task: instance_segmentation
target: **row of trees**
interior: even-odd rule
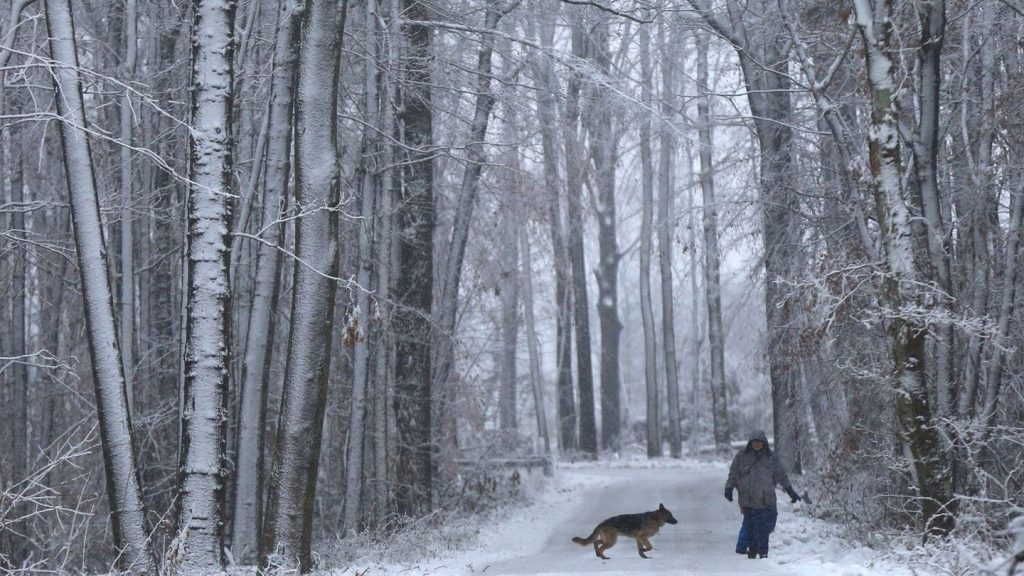
[[[2,561],[12,568],[95,568],[112,562],[135,572],[216,570],[233,560],[311,569],[314,534],[390,527],[459,502],[459,467],[467,458],[535,452],[592,458],[642,444],[651,457],[699,450],[705,440],[724,450],[741,429],[772,417],[776,448],[791,469],[814,471],[841,514],[861,523],[917,522],[927,534],[948,534],[966,507],[999,524],[1019,501],[1022,434],[1015,303],[1022,213],[1021,8],[1011,0],[850,0],[732,0],[623,5],[455,0],[283,0],[83,3],[71,0],[14,0],[0,25],[0,216],[4,217],[0,314],[13,328],[3,337],[4,455],[0,464]],[[77,557],[65,543],[83,537],[102,482],[115,549]],[[96,422],[102,449],[89,453]]]

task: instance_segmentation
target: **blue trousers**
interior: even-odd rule
[[[749,552],[767,554],[769,545],[769,534],[774,531],[778,516],[777,507],[770,508],[743,508],[743,522],[738,537],[736,548],[736,552],[741,554]]]

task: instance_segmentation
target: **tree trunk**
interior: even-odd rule
[[[313,568],[310,551],[317,475],[319,464],[332,339],[332,325],[339,259],[339,230],[340,174],[337,140],[337,112],[339,61],[346,4],[337,0],[313,0],[305,4],[299,37],[295,106],[295,209],[302,217],[296,221],[296,263],[294,271],[292,311],[284,384],[260,552],[260,565],[292,566],[304,573]]]
[[[755,46],[750,39],[743,19],[751,15],[734,0],[726,0],[729,22],[721,21],[713,15],[704,0],[688,0],[709,25],[735,47],[740,63],[759,147],[759,182],[762,211],[765,272],[765,305],[767,321],[767,358],[772,392],[774,448],[788,471],[800,473],[799,434],[799,412],[796,408],[798,371],[793,349],[798,340],[790,331],[795,324],[795,308],[790,294],[800,241],[797,217],[799,204],[795,195],[797,170],[794,165],[792,104],[790,100],[791,84],[787,54],[782,53],[783,43],[771,23],[763,22],[761,43]],[[764,18],[772,13],[765,11]]]
[[[640,292],[645,354],[644,358],[646,389],[646,429],[647,453],[649,457],[658,457],[662,455],[660,404],[658,389],[657,362],[657,350],[650,280],[652,245],[653,201],[654,178],[651,145],[651,128],[650,115],[645,112],[641,120],[640,131],[642,214],[640,257]],[[642,101],[645,105],[650,105],[652,98],[652,74],[650,58],[650,35],[647,25],[640,28],[640,45]]]
[[[597,210],[599,263],[597,272],[598,296],[597,306],[601,336],[601,447],[618,450],[621,431],[621,389],[619,356],[622,325],[618,316],[618,267],[621,256],[617,247],[615,185],[617,156],[610,91],[605,87],[593,83],[590,87],[588,122],[590,148],[594,169],[594,179],[597,190]],[[596,67],[606,78],[610,77],[611,67],[608,20],[604,14],[599,14],[589,34],[589,53]]]
[[[523,293],[524,321],[527,339],[529,359],[530,380],[533,396],[538,433],[543,443],[544,455],[551,456],[551,446],[543,388],[543,380],[541,366],[540,347],[536,329],[532,280],[532,259],[528,228],[525,223],[520,223],[519,230],[520,253],[522,258],[520,279]]]
[[[990,435],[995,421],[1001,394],[1003,375],[1005,369],[1004,362],[1007,355],[1006,351],[1010,336],[1010,325],[1013,315],[1017,285],[1018,256],[1024,209],[1024,179],[1023,177],[1018,190],[1011,198],[1011,213],[1008,225],[1005,248],[1002,297],[995,338],[992,343],[993,353],[987,376],[987,384],[981,411],[982,439],[987,439]]]
[[[142,502],[125,382],[120,356],[103,237],[95,175],[86,131],[87,125],[79,73],[75,31],[70,0],[46,0],[45,7],[51,58],[61,65],[52,71],[64,154],[64,164],[72,211],[72,216],[86,320],[87,332],[95,390],[114,543],[119,553],[121,569],[140,574],[156,574],[156,567],[146,528],[146,514]]]
[[[405,72],[398,98],[400,133],[403,137],[403,157],[395,159],[403,165],[399,196],[395,198],[396,208],[397,275],[394,283],[395,366],[394,405],[397,432],[395,462],[395,511],[402,516],[417,516],[430,510],[432,496],[431,343],[437,336],[432,328],[431,316],[434,272],[433,239],[435,224],[431,68],[433,57],[431,29],[423,24],[406,22],[400,26],[405,45],[400,66]],[[431,20],[430,8],[421,0],[401,0],[401,14],[411,22]]]
[[[993,230],[999,226],[991,222],[990,215],[994,213],[990,208],[994,203],[992,185],[993,144],[996,136],[995,83],[996,57],[996,43],[995,39],[997,6],[986,6],[983,10],[983,19],[981,55],[982,76],[979,89],[981,111],[978,129],[976,162],[971,173],[971,182],[977,193],[966,195],[964,211],[969,215],[968,220],[972,278],[970,311],[977,316],[987,318],[992,270],[990,259]],[[973,333],[969,336],[963,383],[959,393],[957,415],[962,418],[973,418],[977,395],[984,370],[982,366],[983,342],[981,335]],[[964,141],[965,150],[971,143]]]
[[[177,546],[181,549],[176,568],[183,574],[219,570],[224,567],[223,543],[225,479],[227,463],[225,458],[229,356],[230,294],[229,279],[232,158],[232,108],[234,3],[227,0],[201,0],[193,4],[192,70],[190,84],[193,88],[190,142],[190,186],[188,202],[187,290],[181,449]]]
[[[280,252],[276,246],[281,240],[283,225],[276,223],[282,212],[282,203],[287,201],[292,143],[296,45],[295,41],[300,20],[299,4],[295,0],[280,0],[278,10],[278,22],[269,102],[264,187],[262,196],[263,216],[263,229],[257,249],[255,286],[249,319],[240,390],[237,451],[233,513],[232,552],[237,561],[254,561],[259,544],[259,532],[263,522],[264,466],[265,459],[267,398],[270,378],[271,352],[276,330],[274,314],[278,307],[279,281],[281,270]]]
[[[568,229],[567,254],[572,272],[572,293],[575,328],[579,399],[579,450],[596,459],[598,447],[594,407],[593,377],[589,315],[589,303],[583,241],[582,188],[583,177],[581,153],[580,114],[580,89],[581,79],[578,72],[573,72],[568,81],[568,92],[564,127]],[[582,58],[585,52],[583,24],[578,13],[572,16],[572,50],[574,56]]]
[[[675,143],[670,122],[674,114],[675,68],[675,56],[671,46],[677,42],[668,42],[676,36],[670,33],[666,39],[664,29],[666,25],[662,19],[658,26],[658,39],[661,50],[660,57],[662,77],[661,118],[659,161],[659,193],[657,201],[657,230],[662,312],[662,336],[665,376],[668,405],[668,438],[671,456],[679,459],[682,455],[678,372],[675,333],[675,316],[672,269],[672,260],[674,220],[673,208],[674,192],[674,165]]]
[[[932,279],[941,292],[935,298],[939,309],[947,314],[951,313],[953,290],[951,276],[947,226],[943,219],[938,179],[939,125],[941,74],[941,54],[945,29],[945,0],[932,0],[921,5],[920,13],[921,27],[921,42],[918,50],[920,91],[919,96],[920,113],[914,163],[925,224]],[[940,417],[950,415],[957,391],[953,389],[953,353],[954,335],[952,322],[939,320],[934,338],[936,365],[935,369],[936,413]]]
[[[4,481],[4,488],[27,480],[30,473],[29,406],[29,374],[28,367],[30,363],[26,314],[31,307],[26,278],[29,266],[29,252],[26,248],[31,236],[26,228],[25,207],[24,162],[15,137],[22,130],[15,128],[10,131],[11,141],[10,150],[12,154],[9,177],[12,206],[11,233],[21,240],[13,242],[17,249],[13,250],[13,270],[10,278],[11,312],[11,360],[11,379],[8,385],[10,389],[9,410],[5,410],[5,416],[9,418],[10,452],[2,459],[10,462],[10,483]],[[26,522],[19,522],[4,531],[4,544],[9,536],[13,551],[11,557],[12,565],[20,566],[31,550],[31,540],[24,536],[29,527]],[[12,515],[16,518],[27,518],[29,501],[17,502]],[[5,177],[4,171],[0,168],[0,179]]]
[[[130,411],[135,410],[134,391],[134,354],[135,284],[133,212],[131,204],[134,197],[133,188],[132,148],[134,144],[130,93],[125,89],[120,108],[120,133],[121,139],[120,154],[121,206],[120,213],[121,235],[120,257],[121,263],[121,290],[120,341],[122,345],[122,360]],[[125,35],[125,59],[123,64],[126,83],[131,81],[135,73],[137,58],[137,0],[126,0],[124,17]]]
[[[918,281],[906,193],[902,185],[901,149],[898,128],[898,112],[895,95],[897,86],[892,58],[898,48],[893,39],[893,0],[879,0],[873,9],[868,0],[854,0],[857,22],[864,42],[869,86],[872,102],[871,129],[869,133],[869,158],[872,178],[871,186],[883,248],[885,278],[883,295],[893,314],[886,324],[892,347],[893,377],[897,384],[896,407],[904,439],[908,443],[926,529],[929,534],[945,535],[955,526],[955,502],[952,491],[952,474],[938,431],[934,426],[925,361],[925,326],[905,309],[923,304],[916,286]]]
[[[708,338],[710,353],[713,428],[716,448],[723,451],[728,449],[731,436],[727,405],[727,394],[724,369],[724,332],[722,320],[720,277],[720,257],[718,239],[717,209],[714,191],[712,127],[710,123],[707,50],[708,46],[708,35],[702,32],[698,34],[697,81],[700,96],[697,103],[700,171],[699,179],[703,198],[703,223],[705,254],[705,288],[708,316]]]
[[[448,247],[438,311],[438,324],[441,332],[435,340],[437,351],[435,355],[435,374],[432,394],[434,434],[438,434],[438,441],[433,444],[435,448],[449,444],[451,439],[445,438],[444,423],[448,416],[446,398],[451,392],[449,381],[454,367],[454,357],[458,312],[458,300],[464,257],[477,196],[479,192],[481,171],[487,160],[485,141],[491,112],[496,101],[491,90],[492,62],[495,34],[485,33],[481,37],[482,42],[477,64],[477,87],[474,114],[466,147],[467,160],[459,192],[451,239]],[[485,10],[484,30],[495,30],[501,15],[495,2],[490,1]]]
[[[539,120],[543,158],[544,185],[547,190],[549,225],[554,264],[556,311],[556,383],[559,450],[564,452],[578,448],[577,415],[572,379],[572,294],[570,284],[570,275],[560,194],[561,184],[558,167],[558,149],[556,128],[558,103],[556,95],[560,93],[558,82],[554,76],[550,60],[546,55],[538,54],[533,59],[533,68],[542,85],[537,92],[537,113]],[[542,19],[539,23],[541,48],[549,49],[553,41],[554,26]]]
[[[369,385],[371,321],[370,298],[371,282],[374,262],[373,245],[377,198],[380,188],[380,143],[375,125],[369,123],[363,134],[363,156],[360,167],[361,188],[359,194],[361,219],[356,223],[358,230],[358,244],[355,307],[351,312],[347,332],[351,341],[345,344],[352,347],[352,388],[345,465],[345,494],[342,527],[343,534],[351,534],[356,530],[363,511],[362,493],[364,488],[363,453],[365,429],[366,399]],[[379,108],[378,103],[379,95],[376,53],[369,53],[364,65],[365,94],[364,99],[366,122],[373,123],[378,122]],[[375,36],[378,14],[376,0],[367,0],[364,13],[366,29]]]
[[[522,218],[513,207],[515,201],[508,197],[503,205],[501,220],[501,240],[504,250],[500,283],[501,317],[501,339],[499,399],[499,429],[511,434],[518,430],[517,389],[517,345],[519,326],[519,288],[518,265],[520,256],[516,227],[516,222]]]

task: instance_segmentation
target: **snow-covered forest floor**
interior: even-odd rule
[[[793,504],[780,497],[780,516],[768,560],[750,560],[733,552],[741,517],[735,505],[725,501],[720,494],[727,470],[725,462],[633,459],[560,465],[554,478],[544,480],[539,473],[524,480],[522,498],[512,504],[474,516],[463,516],[414,528],[384,539],[363,535],[320,546],[320,573],[335,576],[485,574],[635,574],[668,573],[683,575],[756,573],[772,576],[933,576],[981,574],[995,552],[961,540],[923,546],[913,534],[869,534],[813,517],[815,505]],[[680,522],[675,526],[666,525],[652,540],[654,549],[649,560],[638,558],[633,539],[623,538],[607,553],[611,560],[596,559],[591,547],[580,547],[569,540],[574,536],[586,536],[598,522],[612,515],[653,510],[663,502]]]

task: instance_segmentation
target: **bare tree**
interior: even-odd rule
[[[597,271],[598,297],[597,306],[601,337],[600,377],[601,381],[601,447],[618,449],[621,430],[621,378],[619,362],[620,340],[622,328],[618,313],[618,269],[621,258],[617,243],[616,181],[617,146],[610,93],[604,86],[591,83],[585,124],[589,133],[590,152],[593,165],[597,200],[596,205],[598,230],[599,262]],[[597,20],[591,25],[587,39],[588,55],[599,72],[607,77],[611,71],[611,60],[608,15],[602,13],[594,16]]]
[[[914,250],[912,245],[907,193],[903,184],[900,137],[898,129],[899,113],[896,100],[897,81],[894,73],[893,60],[897,45],[893,36],[893,0],[855,0],[856,20],[863,40],[872,107],[869,149],[871,172],[871,190],[874,197],[884,256],[884,295],[892,313],[885,325],[890,339],[893,379],[898,387],[896,395],[897,413],[912,460],[927,532],[946,535],[954,525],[951,471],[936,428],[932,424],[933,414],[929,400],[931,389],[925,365],[925,328],[911,309],[921,304]]]
[[[652,252],[653,200],[654,177],[651,144],[651,123],[649,113],[642,117],[639,133],[641,157],[641,169],[642,217],[640,257],[640,290],[645,354],[644,358],[647,406],[647,453],[649,457],[662,456],[660,405],[658,389],[657,360],[657,346],[650,281],[650,272]],[[640,27],[640,45],[642,101],[646,104],[652,101],[652,68],[650,58],[650,33],[648,27]]]
[[[295,108],[295,211],[301,215],[296,223],[296,265],[294,269],[292,311],[284,381],[259,558],[261,566],[293,566],[306,573],[312,568],[311,543],[317,473],[319,467],[332,337],[332,326],[340,251],[339,226],[341,195],[340,165],[338,158],[336,113],[338,98],[339,59],[346,3],[335,0],[313,0],[305,4],[298,39]]]
[[[666,24],[663,18],[658,25],[659,62],[661,67],[662,88],[660,111],[663,118],[659,133],[660,144],[659,153],[657,215],[656,226],[657,230],[662,320],[662,338],[668,414],[668,438],[671,457],[680,458],[682,453],[678,372],[675,336],[675,308],[674,303],[672,261],[673,243],[674,157],[676,150],[672,127],[668,123],[675,115],[673,93],[676,89],[674,47],[678,45],[677,34],[665,33]]]
[[[157,573],[146,526],[146,512],[142,502],[123,367],[121,363],[103,236],[95,174],[87,133],[88,127],[82,95],[74,22],[70,0],[47,0],[45,7],[51,57],[59,66],[52,71],[64,158],[64,167],[70,198],[90,353],[106,475],[106,484],[115,546],[120,552],[121,566],[130,572],[142,574]]]
[[[189,286],[185,307],[184,366],[178,518],[177,554],[172,563],[179,572],[192,573],[222,569],[224,562],[225,479],[227,468],[225,459],[229,354],[230,288],[229,284],[232,152],[232,104],[234,32],[234,3],[227,0],[200,0],[193,4],[192,98],[190,120],[190,185],[187,210],[188,222],[186,263]]]
[[[572,319],[573,315],[571,278],[566,243],[566,234],[562,206],[561,182],[558,165],[557,113],[558,109],[557,95],[560,91],[559,83],[554,75],[550,58],[542,54],[534,54],[531,64],[541,86],[537,91],[537,108],[543,157],[543,182],[547,192],[549,228],[554,262],[556,314],[556,385],[559,447],[563,451],[578,448],[577,413],[572,381]],[[548,51],[553,43],[554,26],[546,18],[539,18],[538,24],[541,47]]]
[[[408,21],[401,25],[401,35],[404,42],[400,65],[404,72],[397,97],[399,133],[404,145],[397,160],[404,165],[395,195],[396,275],[393,288],[395,337],[394,406],[397,430],[395,462],[395,510],[399,515],[414,516],[430,510],[432,499],[432,402],[431,342],[434,338],[431,323],[434,276],[433,238],[436,218],[435,211],[433,151],[433,122],[431,68],[433,54],[432,29],[422,22],[431,20],[429,6],[420,0],[401,0],[401,12]]]
[[[710,355],[712,406],[715,445],[720,450],[728,449],[730,436],[724,368],[724,332],[722,320],[720,274],[720,258],[718,236],[717,209],[714,187],[712,156],[713,148],[707,61],[708,37],[706,33],[697,33],[697,86],[701,96],[697,101],[700,173],[699,178],[703,197],[703,212],[705,289],[708,315],[708,339]]]
[[[579,450],[595,458],[598,450],[594,405],[594,396],[589,315],[589,299],[587,293],[587,277],[584,254],[582,200],[583,177],[580,114],[581,77],[578,71],[574,71],[568,81],[563,133],[565,153],[568,231],[567,238],[567,254],[571,269],[572,296],[577,365],[577,383],[579,394]],[[585,44],[583,24],[579,13],[572,12],[572,51],[576,57],[584,56]]]
[[[267,399],[271,361],[271,348],[276,330],[273,316],[278,304],[278,288],[281,265],[280,251],[276,245],[281,239],[281,225],[277,224],[288,194],[292,142],[296,44],[301,13],[296,0],[279,0],[278,5],[277,35],[274,51],[274,68],[271,80],[262,202],[264,223],[258,246],[254,290],[249,317],[244,359],[239,394],[238,434],[231,536],[231,549],[236,560],[242,561],[254,559],[259,543],[258,534],[263,521],[264,473]]]

